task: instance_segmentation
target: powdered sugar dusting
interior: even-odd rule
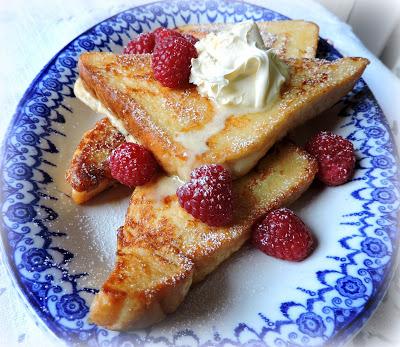
[[[199,101],[198,95],[194,90],[194,88],[187,88],[180,93],[177,99],[173,96],[166,96],[162,95],[160,98],[163,106],[167,110],[173,110],[178,122],[180,130],[183,132],[190,131],[195,128],[204,123],[209,113],[212,113],[213,105],[206,100]]]
[[[192,33],[196,33],[199,32],[205,34],[218,32],[222,30],[226,30],[230,28],[235,23],[214,23],[212,24],[200,24],[196,25],[193,29]],[[277,40],[277,36],[274,34],[270,32],[265,28],[261,26],[262,27],[259,26],[260,33],[266,47],[269,48],[273,47],[273,46]]]
[[[114,266],[116,246],[116,238],[117,230],[123,223],[130,190],[122,186],[117,186],[110,190],[103,193],[90,202],[84,205],[77,205],[73,203],[69,197],[55,190],[49,191],[50,195],[58,198],[58,201],[47,200],[46,205],[52,208],[52,204],[56,204],[58,213],[62,213],[63,218],[58,218],[47,223],[48,228],[53,232],[62,232],[67,234],[65,237],[53,239],[52,247],[59,247],[70,250],[76,257],[72,258],[65,266],[69,271],[70,274],[75,274],[88,273],[90,276],[85,277],[85,285],[89,287],[99,288],[107,277]]]
[[[264,29],[260,28],[260,33],[263,40],[264,41],[264,45],[268,48],[272,48],[277,40],[277,36],[274,34]]]

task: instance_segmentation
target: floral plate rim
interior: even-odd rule
[[[48,72],[51,67],[70,45],[83,36],[87,35],[101,24],[109,22],[122,14],[138,8],[145,8],[155,5],[166,4],[162,1],[156,1],[124,10],[97,23],[90,28],[80,34],[66,45],[46,64],[32,81],[20,101],[7,129],[1,149],[5,154],[6,140],[13,134],[13,130],[26,101],[32,97],[33,90],[36,85]],[[34,317],[56,336],[58,336],[51,328],[54,323],[46,320],[46,317],[34,301],[26,287],[22,285],[21,279],[21,275],[14,263],[10,252],[6,252],[6,247],[10,248],[4,230],[1,234],[2,241],[0,247],[2,251],[2,255],[5,259],[4,264],[13,281],[14,286],[18,291],[25,304]],[[366,304],[361,314],[349,325],[342,329],[340,335],[335,336],[335,341],[342,340],[342,343],[349,338],[364,324],[366,319],[372,314],[386,292],[393,274],[394,267],[393,262],[385,275],[385,280],[382,280],[381,286],[379,292],[371,298],[370,302]],[[244,3],[252,8],[256,8],[272,12],[277,15],[282,19],[286,17],[274,11],[250,3],[234,1],[230,3]],[[385,117],[380,109],[383,117],[381,120],[389,134],[390,138],[389,142],[394,143],[393,137],[385,122]],[[397,254],[398,251],[398,236],[395,245]],[[394,157],[398,164],[398,156],[395,151]],[[5,160],[3,159],[1,168],[5,168]],[[396,254],[392,254],[392,260],[397,258]],[[1,194],[1,201],[4,201],[3,192]],[[342,338],[337,339],[338,336]]]

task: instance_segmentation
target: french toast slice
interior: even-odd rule
[[[66,179],[72,187],[72,192],[71,196],[74,201],[79,204],[83,203],[115,183],[110,173],[110,170],[107,162],[112,150],[125,141],[125,137],[113,126],[107,118],[103,118],[95,124],[94,128],[86,132],[83,137],[74,153],[69,167],[66,173]]]
[[[314,58],[316,53],[319,29],[317,25],[313,23],[297,20],[292,21],[258,22],[259,29],[264,41],[265,45],[274,49],[277,54],[284,58]],[[88,186],[89,191],[82,190],[78,191],[72,187],[72,198],[78,203],[82,203],[90,199],[114,183],[115,182],[103,176],[101,170],[91,170],[91,175],[99,174],[96,180],[99,184]],[[182,26],[177,29],[183,33],[188,33],[197,37],[201,38],[210,32],[226,28],[229,24],[220,23],[211,25],[203,24]],[[93,109],[97,112],[104,115],[109,115],[110,119],[113,119],[109,111],[97,100],[82,89],[78,82],[75,87],[80,98]],[[68,171],[70,176],[82,176],[81,170],[85,170],[85,167],[81,165],[71,165]],[[91,131],[91,141],[103,141],[101,134],[96,135],[96,128]],[[79,160],[80,153],[84,154],[79,148],[83,144],[79,144],[77,150],[74,155],[74,160],[71,164]],[[131,135],[125,132],[124,134],[129,141],[137,142]],[[121,131],[125,130],[118,123],[114,123],[115,127]],[[102,125],[106,127],[112,127],[109,123]],[[86,143],[87,139],[83,138],[81,142]],[[110,133],[113,130],[109,129]],[[101,147],[101,144],[96,145]]]
[[[257,22],[260,33],[267,48],[272,48],[274,52],[282,58],[315,58],[318,43],[319,27],[315,23],[299,20],[285,20],[283,21],[277,21]],[[228,28],[233,23],[216,23],[212,24],[203,24],[185,25],[178,28],[180,32],[193,35],[199,39],[205,37],[208,33],[215,32]]]
[[[219,111],[211,100],[199,95],[194,86],[183,89],[172,89],[162,86],[153,76],[150,55],[118,55],[110,53],[93,52],[81,54],[78,64],[82,89],[91,95],[110,112],[111,117],[117,119],[123,127],[153,153],[166,172],[171,175],[177,174],[185,180],[194,168],[206,163],[217,163],[229,168],[235,178],[245,175],[271,147],[291,129],[332,106],[343,96],[350,91],[365,69],[369,60],[362,58],[343,58],[332,62],[314,59],[290,59],[286,61],[290,69],[290,79],[281,92],[281,98],[266,111],[247,114],[227,116],[222,128],[218,128],[215,120],[220,117]],[[80,92],[75,88],[76,96],[80,98]]]
[[[316,161],[305,151],[290,143],[282,143],[275,146],[251,173],[234,182],[234,193],[237,203],[234,223],[229,227],[211,227],[195,219],[179,206],[175,192],[176,185],[171,177],[161,176],[145,186],[137,187],[132,195],[124,224],[118,231],[117,258],[115,268],[96,295],[90,309],[90,321],[113,330],[124,330],[145,327],[162,320],[169,313],[173,312],[183,300],[192,284],[200,281],[239,248],[249,238],[252,224],[268,211],[289,204],[299,197],[310,185],[317,171]]]

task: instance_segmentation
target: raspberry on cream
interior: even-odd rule
[[[271,50],[267,50],[261,37],[257,24],[253,21],[248,21],[231,26],[227,29],[217,33],[211,33],[196,43],[198,57],[193,59],[190,78],[190,82],[195,84],[200,94],[213,100],[220,106],[231,107],[243,107],[258,110],[266,108],[279,97],[280,89],[289,76],[289,69]]]

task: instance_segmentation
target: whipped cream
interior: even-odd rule
[[[254,21],[247,21],[229,27],[229,29],[216,33],[211,33],[196,43],[198,58],[192,59],[192,66],[190,78],[190,82],[196,84],[200,95],[207,97],[215,101],[217,105],[225,107],[238,107],[257,110],[264,109],[274,103],[279,96],[281,87],[289,77],[289,69],[271,50],[267,50],[264,44],[257,25]]]

